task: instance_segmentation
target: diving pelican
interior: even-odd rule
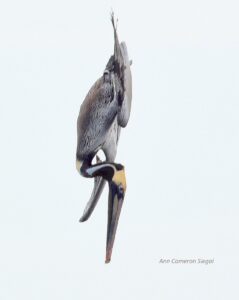
[[[81,105],[79,115],[77,121],[77,139],[76,162],[76,167],[78,171],[83,177],[94,178],[94,187],[90,199],[87,204],[80,221],[83,222],[89,218],[97,203],[103,190],[105,184],[107,181],[109,186],[108,205],[108,219],[107,230],[106,253],[105,263],[110,263],[112,252],[118,222],[126,190],[126,182],[124,166],[114,162],[116,156],[117,148],[121,127],[126,127],[130,115],[132,95],[132,80],[130,67],[131,63],[128,56],[127,48],[125,42],[119,43],[113,12],[110,18],[113,26],[114,38],[114,53],[110,58],[102,75],[93,85]],[[97,154],[100,149],[105,153],[106,161],[101,161]],[[91,163],[96,156],[96,164]]]

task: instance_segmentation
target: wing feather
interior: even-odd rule
[[[119,43],[117,32],[117,28],[116,28],[114,19],[114,15],[112,12],[111,19],[114,31],[114,71],[118,77],[120,81],[122,88],[124,94],[119,96],[122,97],[118,111],[118,122],[121,127],[125,127],[127,124],[130,116],[132,97],[132,78],[130,64],[131,66],[131,61],[129,60],[126,43],[124,42]]]

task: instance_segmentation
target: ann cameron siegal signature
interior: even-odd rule
[[[210,265],[215,263],[215,262],[214,258],[207,259],[203,258],[184,259],[174,258],[168,259],[162,258],[159,261],[160,264],[167,264],[184,265],[191,264],[206,265]]]

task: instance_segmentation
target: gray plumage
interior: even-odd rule
[[[78,161],[88,161],[90,166],[93,158],[101,148],[105,154],[107,162],[114,162],[117,150],[117,146],[121,127],[125,127],[128,122],[131,108],[132,92],[132,84],[130,64],[125,42],[119,43],[118,37],[113,14],[112,15],[112,22],[114,33],[114,54],[110,57],[102,76],[94,83],[83,102],[81,106],[77,122],[77,147],[76,156]],[[95,207],[105,185],[105,179],[97,175],[94,179],[94,189],[80,221],[84,221],[88,219]],[[96,162],[101,162],[98,157]]]

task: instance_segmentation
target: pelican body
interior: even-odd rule
[[[114,34],[114,53],[110,58],[102,75],[94,84],[86,96],[81,106],[77,122],[77,137],[76,168],[83,177],[94,178],[94,187],[90,198],[87,204],[80,221],[83,222],[89,218],[95,207],[100,197],[106,182],[108,182],[109,189],[108,204],[108,219],[105,263],[110,262],[118,222],[126,190],[126,185],[125,170],[123,165],[114,162],[116,156],[117,148],[121,127],[126,127],[130,115],[132,95],[132,81],[130,65],[126,44],[123,42],[119,43],[113,12],[111,18]],[[106,161],[101,161],[97,154],[100,149],[105,153]],[[92,164],[93,157],[96,157],[96,164]]]

